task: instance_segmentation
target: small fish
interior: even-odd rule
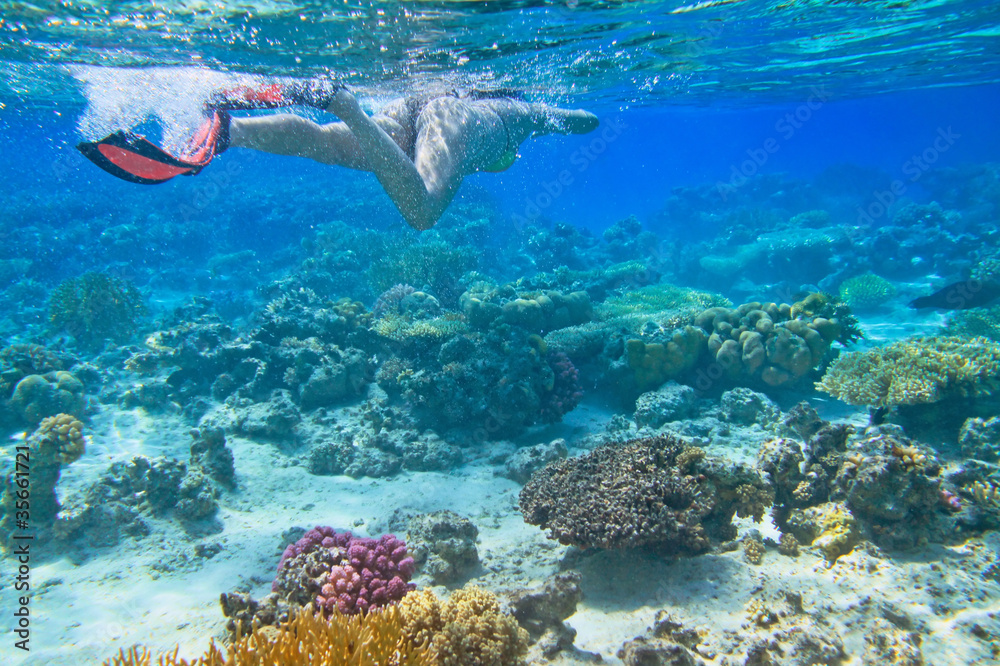
[[[962,310],[985,306],[1000,298],[1000,283],[992,280],[981,280],[969,279],[946,286],[930,295],[917,298],[909,303],[910,308],[937,308],[947,310]]]

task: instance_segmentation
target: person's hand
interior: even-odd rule
[[[327,111],[335,115],[343,120],[359,114],[364,115],[364,113],[355,97],[347,88],[342,87],[334,93],[328,106]]]
[[[599,120],[595,114],[579,109],[568,112],[564,120],[564,127],[569,133],[578,134],[586,134],[596,129],[599,124]]]

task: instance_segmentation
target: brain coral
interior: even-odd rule
[[[555,461],[533,475],[520,493],[520,508],[527,522],[549,530],[551,537],[566,545],[607,548],[651,546],[669,553],[692,554],[705,551],[710,545],[710,538],[717,538],[731,531],[731,517],[739,510],[743,516],[758,513],[759,498],[742,486],[763,486],[758,475],[721,470],[700,462],[704,453],[671,435],[629,441],[621,445],[601,447],[581,457]],[[750,504],[743,506],[741,497],[752,498]]]
[[[833,362],[816,388],[852,405],[886,406],[919,404],[937,402],[950,394],[971,395],[988,392],[995,388],[1000,371],[1000,344],[982,338],[933,337],[911,339],[863,352],[845,353]]]

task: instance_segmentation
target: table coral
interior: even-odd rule
[[[692,554],[706,551],[713,538],[729,538],[732,533],[731,519],[734,514],[749,515],[761,513],[756,506],[743,505],[747,499],[754,505],[767,500],[758,494],[746,491],[745,485],[763,487],[763,481],[751,470],[699,456],[684,455],[692,449],[682,440],[669,435],[629,441],[621,445],[601,447],[581,457],[555,461],[535,474],[521,491],[519,505],[526,521],[548,530],[551,537],[566,545],[606,548],[651,546],[669,553]]]
[[[989,392],[997,386],[1000,373],[1000,345],[983,338],[932,337],[906,340],[868,351],[845,353],[833,362],[816,388],[852,405],[887,406],[933,403],[951,395],[973,395]]]

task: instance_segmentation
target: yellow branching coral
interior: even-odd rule
[[[429,591],[419,591],[408,594],[400,603],[405,633],[413,638],[417,645],[427,647],[433,663],[439,666],[517,666],[523,663],[527,649],[528,633],[519,626],[514,618],[502,612],[497,597],[484,589],[468,587],[453,593],[447,602],[442,602]]]
[[[82,432],[84,424],[70,414],[60,414],[43,419],[34,434],[38,441],[40,451],[48,455],[49,453],[62,464],[69,464],[79,459],[85,451],[85,441]]]
[[[878,349],[842,354],[830,367],[816,388],[850,404],[876,406],[910,405],[936,402],[949,394],[970,395],[991,392],[1000,377],[1000,345],[983,338],[968,339],[953,337],[921,338],[899,342]]]
[[[123,650],[116,656],[104,662],[104,666],[241,666],[429,666],[434,663],[424,647],[417,647],[405,632],[403,616],[398,606],[389,606],[363,615],[344,616],[336,612],[328,621],[308,608],[290,621],[277,627],[261,627],[232,644],[224,657],[222,650],[213,643],[205,654],[191,661],[177,657],[177,650],[153,660],[153,654],[145,648],[133,648],[127,652]]]

